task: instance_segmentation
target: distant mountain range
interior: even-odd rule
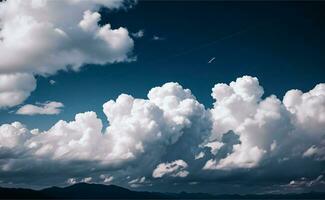
[[[41,190],[36,190],[17,188],[0,188],[0,199],[325,199],[325,193],[318,193],[314,192],[310,193],[294,194],[282,194],[244,195],[232,194],[218,195],[214,195],[202,193],[188,193],[184,192],[180,193],[169,193],[147,192],[143,192],[133,191],[118,186],[112,185],[91,184],[83,183],[78,183],[71,186],[65,187],[52,187]]]

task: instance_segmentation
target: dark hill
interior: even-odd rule
[[[270,194],[258,195],[239,195],[235,194],[217,195],[213,195],[202,193],[188,193],[184,192],[180,193],[165,193],[145,192],[141,192],[133,191],[118,186],[112,185],[91,184],[83,183],[79,183],[74,185],[66,187],[52,187],[41,190],[36,190],[16,188],[0,188],[0,199],[325,199],[325,193],[314,193],[292,194],[280,194],[274,195]]]
[[[41,192],[29,189],[13,188],[1,188],[0,186],[0,199],[40,199],[49,198],[41,193]]]
[[[48,188],[40,191],[41,193],[49,198],[70,199],[105,199],[109,198],[118,199],[127,199],[131,198],[136,199],[143,199],[156,198],[160,199],[163,198],[167,198],[167,196],[163,194],[146,192],[137,192],[126,189],[118,186],[112,185],[91,184],[83,183],[79,183],[74,185],[63,188],[55,187]]]

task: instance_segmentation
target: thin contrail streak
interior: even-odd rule
[[[244,33],[248,31],[250,29],[248,28],[241,30],[225,36],[217,39],[213,41],[206,43],[197,47],[195,47],[191,49],[178,53],[174,55],[168,56],[170,57],[164,57],[166,58],[155,60],[158,61],[162,61],[170,59],[181,56],[186,55],[195,51],[211,46],[220,42],[224,40],[232,38],[236,36]]]
[[[208,64],[212,63],[215,59],[215,57],[212,57],[208,62]]]

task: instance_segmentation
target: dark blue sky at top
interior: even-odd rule
[[[265,91],[265,96],[275,94],[281,99],[287,90],[292,89],[311,90],[317,83],[325,82],[325,58],[324,54],[325,18],[325,3],[321,2],[308,3],[300,2],[250,2],[175,2],[165,1],[161,2],[147,1],[141,1],[131,9],[115,11],[101,10],[102,16],[101,24],[110,23],[114,29],[121,26],[128,28],[129,32],[135,32],[141,29],[145,29],[145,36],[140,39],[135,39],[135,47],[133,53],[137,57],[137,61],[99,66],[87,65],[78,72],[62,72],[50,77],[37,77],[38,84],[36,89],[25,103],[43,102],[48,100],[63,102],[65,106],[63,112],[55,116],[20,116],[9,111],[15,111],[18,107],[0,111],[1,123],[17,121],[27,124],[29,128],[47,129],[60,119],[71,121],[76,113],[92,110],[96,112],[100,118],[105,119],[102,109],[103,103],[111,99],[116,99],[119,94],[126,93],[139,98],[146,98],[147,92],[153,87],[158,86],[170,81],[179,82],[184,88],[189,88],[199,101],[207,107],[211,107],[213,102],[210,93],[214,84],[223,82],[228,83],[243,75],[257,76]],[[164,40],[151,40],[154,35],[161,37]],[[214,62],[208,65],[208,61],[215,56]],[[56,81],[55,85],[48,84],[51,79]]]

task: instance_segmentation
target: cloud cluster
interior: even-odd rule
[[[309,179],[305,177],[301,177],[301,178],[295,180],[291,180],[288,184],[282,185],[283,188],[288,191],[293,192],[299,192],[304,191],[305,188],[309,188],[313,190],[317,190],[317,188],[323,188],[325,184],[324,175],[319,175],[313,179]]]
[[[180,177],[184,177],[188,176],[189,172],[185,169],[188,168],[188,164],[185,161],[181,160],[176,160],[170,163],[162,163],[157,166],[154,170],[152,176],[155,178],[160,178],[164,176]]]
[[[24,115],[38,115],[36,114],[43,115],[53,115],[58,114],[61,112],[61,108],[64,106],[61,102],[51,101],[47,101],[49,102],[41,103],[36,104],[38,105],[27,104],[19,108],[16,112],[17,114]]]
[[[2,86],[0,93],[1,100],[0,104],[0,108],[14,106],[23,102],[35,88],[35,81],[32,75],[41,75],[46,76],[54,74],[58,71],[70,69],[75,70],[79,70],[82,65],[91,63],[98,64],[131,61],[130,54],[134,46],[134,42],[130,37],[127,29],[123,27],[112,29],[110,24],[106,24],[102,26],[98,26],[101,16],[97,11],[102,7],[110,9],[118,9],[126,6],[122,0],[112,0],[108,1],[96,0],[77,1],[73,0],[54,1],[46,0],[29,0],[25,1],[15,0],[10,1],[4,1],[0,3],[0,80],[10,77],[26,84],[7,87]],[[16,101],[7,101],[8,96],[14,96]],[[15,59],[18,54],[20,59]],[[25,80],[28,75],[29,80]]]
[[[109,126],[102,132],[103,126],[101,121],[94,112],[88,112],[76,114],[74,121],[68,122],[61,120],[48,130],[43,132],[36,130],[28,130],[21,124],[17,122],[10,124],[5,124],[1,126],[0,135],[7,139],[0,141],[0,147],[4,149],[3,154],[17,154],[21,151],[24,151],[28,158],[44,160],[44,162],[53,161],[63,165],[70,162],[93,162],[97,165],[109,167],[114,167],[130,161],[138,159],[142,156],[150,156],[150,158],[160,157],[164,152],[166,146],[173,144],[182,136],[184,129],[196,125],[198,120],[192,120],[204,116],[205,109],[203,105],[198,103],[188,89],[183,89],[178,83],[167,83],[161,87],[153,88],[148,95],[148,99],[136,99],[129,95],[122,94],[114,101],[112,100],[107,102],[103,105],[103,109],[109,121]],[[18,162],[10,162],[10,166],[5,164],[0,166],[6,166],[7,169],[15,170],[15,167],[20,167]],[[20,141],[19,145],[5,146],[12,143],[18,144],[16,141]],[[154,149],[150,155],[147,153]]]
[[[101,176],[100,181],[112,181],[110,177],[114,177],[114,181],[126,181],[127,185],[139,186],[151,184],[153,180],[158,181],[169,180],[174,177],[182,177],[182,180],[201,181],[197,178],[211,178],[220,176],[221,172],[227,174],[247,169],[254,169],[271,170],[273,165],[280,166],[295,163],[317,165],[324,160],[324,135],[325,125],[323,116],[325,92],[324,84],[319,84],[313,89],[306,93],[296,90],[288,91],[284,97],[283,102],[273,95],[262,99],[263,90],[256,77],[244,76],[228,84],[216,84],[212,91],[212,96],[215,100],[213,108],[207,109],[199,103],[189,89],[185,89],[177,83],[169,83],[150,89],[147,99],[139,99],[123,93],[115,100],[110,100],[103,105],[103,109],[108,121],[108,126],[104,128],[102,122],[93,111],[77,114],[74,120],[69,122],[61,120],[47,131],[30,130],[20,123],[4,124],[0,126],[0,175],[7,174],[8,180],[12,181],[11,177],[16,176],[16,182],[23,173],[36,174],[37,169],[55,164],[56,168],[48,167],[43,174],[60,174],[64,183],[70,177],[78,177],[78,181],[91,176],[96,182],[100,174],[104,174],[109,171],[110,176]],[[317,167],[315,173],[322,173],[323,167]],[[63,176],[61,170],[66,171]],[[129,180],[124,178],[131,176]]]
[[[231,153],[223,158],[212,159],[207,162],[204,169],[222,169],[227,170],[237,168],[250,168],[258,166],[261,161],[265,158],[271,157],[289,150],[288,145],[298,143],[300,148],[307,148],[306,145],[316,143],[320,146],[319,141],[324,135],[325,122],[323,109],[325,108],[324,100],[325,94],[324,84],[319,84],[313,89],[307,93],[297,90],[291,90],[286,93],[284,97],[283,104],[274,94],[262,100],[263,89],[259,84],[258,79],[248,76],[244,76],[229,84],[217,84],[213,89],[212,96],[216,101],[211,112],[213,120],[212,139],[221,140],[223,134],[233,130],[239,137],[240,143],[233,145],[233,149]],[[306,142],[300,145],[302,137]],[[294,152],[285,152],[289,154]]]

